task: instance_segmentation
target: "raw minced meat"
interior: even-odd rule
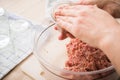
[[[76,38],[77,39],[72,39],[66,46],[67,50],[68,60],[67,60],[65,65],[65,69],[72,71],[78,72],[82,72],[93,71],[103,69],[108,67],[111,66],[111,63],[105,54],[100,49],[92,47],[87,44]]]

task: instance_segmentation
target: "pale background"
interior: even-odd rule
[[[17,14],[22,16],[31,20],[39,23],[43,18],[45,14],[45,0],[0,0],[0,7],[2,7],[6,9],[6,10]]]
[[[41,22],[43,19],[45,15],[45,0],[0,0],[0,7],[2,7],[8,11],[24,17],[28,19],[33,22],[37,23],[37,24],[41,23]],[[24,61],[19,65],[12,71],[10,72],[8,76],[7,76],[2,80],[33,80],[33,79],[25,75],[21,70],[20,66],[29,60],[34,56],[32,54],[29,58]]]

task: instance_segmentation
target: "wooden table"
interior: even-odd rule
[[[2,7],[6,9],[8,11],[15,13],[28,19],[39,24],[43,19],[45,15],[45,0],[0,0],[0,7]],[[3,80],[33,80],[33,79],[24,74],[21,69],[20,66],[29,60],[34,56],[32,55],[31,55],[21,63],[6,76]]]
[[[15,13],[28,19],[39,24],[43,19],[45,15],[45,0],[0,0],[0,7],[2,7],[6,9],[6,10],[10,12]],[[31,54],[28,58],[21,63],[7,75],[3,80],[31,80],[33,79],[29,77],[24,74],[21,70],[20,66],[24,63],[29,59],[31,59],[30,57],[34,56],[32,55]]]

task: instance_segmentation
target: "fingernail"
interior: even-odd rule
[[[55,12],[55,14],[56,16],[60,14],[59,12]]]

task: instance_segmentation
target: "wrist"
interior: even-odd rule
[[[119,28],[117,28],[115,32],[113,33],[115,34],[112,33],[108,35],[104,38],[100,41],[102,42],[99,42],[99,47],[107,56],[111,62],[112,64],[120,75],[120,67],[119,62],[120,56],[120,26],[118,26]]]
[[[109,30],[100,40],[98,44],[98,48],[99,48],[104,52],[105,52],[106,55],[107,53],[108,57],[110,53],[114,53],[116,51],[113,51],[117,48],[119,48],[120,42],[120,25],[116,25],[118,26],[114,26],[114,28],[110,29]]]

